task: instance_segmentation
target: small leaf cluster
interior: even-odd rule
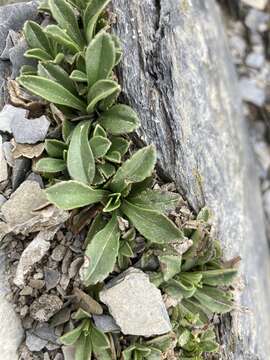
[[[37,60],[37,67],[23,67],[17,82],[27,90],[53,104],[61,119],[61,137],[45,140],[45,154],[35,165],[35,170],[48,179],[48,185],[45,191],[49,202],[64,210],[76,210],[80,214],[95,206],[99,209],[89,228],[86,240],[85,261],[81,274],[83,285],[88,288],[99,286],[112,274],[116,267],[123,271],[137,260],[142,269],[149,272],[152,282],[161,289],[163,294],[174,301],[170,314],[174,326],[173,333],[147,341],[141,338],[133,339],[123,350],[121,356],[123,360],[140,359],[156,360],[166,358],[166,353],[171,351],[183,358],[198,359],[205,352],[214,352],[218,349],[213,332],[208,326],[214,313],[220,314],[230,311],[233,305],[231,293],[228,288],[236,274],[236,270],[224,267],[218,243],[213,242],[209,232],[208,211],[203,209],[194,223],[180,229],[168,215],[168,211],[176,207],[179,201],[179,194],[152,189],[157,154],[154,145],[147,146],[135,152],[131,151],[131,142],[128,135],[139,127],[140,122],[136,113],[128,106],[117,102],[121,89],[114,72],[115,67],[120,62],[122,55],[120,40],[110,33],[105,10],[110,0],[45,0],[41,6],[41,10],[51,15],[52,20],[45,28],[32,21],[25,22],[24,33],[29,49],[24,56]],[[106,335],[100,332],[93,324],[90,315],[80,310],[77,315],[78,326],[60,339],[64,344],[76,346],[76,360],[89,360],[92,355],[97,359],[110,359],[110,343]],[[143,237],[146,249],[139,258],[134,259],[135,238],[138,234]],[[120,222],[128,222],[128,230],[122,231]],[[158,265],[154,271],[148,265],[153,262]],[[188,241],[193,245],[187,247]]]

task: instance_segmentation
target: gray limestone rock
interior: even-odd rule
[[[253,156],[248,137],[246,123],[244,119],[235,71],[228,49],[221,18],[215,1],[190,0],[186,1],[164,0],[157,1],[113,0],[111,8],[117,19],[114,25],[114,31],[121,39],[124,51],[123,60],[118,68],[118,77],[123,90],[122,101],[131,105],[139,115],[142,125],[137,134],[136,140],[140,145],[154,143],[158,151],[160,174],[174,181],[178,190],[196,212],[205,205],[213,211],[213,223],[216,234],[223,244],[225,256],[228,258],[240,255],[242,259],[240,271],[246,286],[243,292],[237,291],[237,309],[229,317],[222,317],[219,332],[222,343],[219,355],[222,360],[268,359],[270,352],[270,260],[263,219],[261,195]],[[241,311],[244,306],[249,308],[248,314]]]
[[[264,104],[266,97],[264,89],[261,88],[257,86],[256,82],[252,79],[246,78],[245,77],[240,79],[240,89],[242,96],[243,100],[244,100],[253,104],[260,107]]]
[[[17,189],[24,181],[28,172],[30,171],[31,167],[31,160],[24,157],[20,157],[20,158],[14,160],[14,164],[12,172],[12,187],[13,191]]]
[[[96,327],[101,331],[105,333],[112,332],[120,332],[120,328],[119,327],[116,323],[114,319],[109,315],[93,315],[93,319]]]
[[[17,359],[17,349],[23,339],[24,335],[20,320],[18,318],[11,303],[7,302],[6,296],[10,291],[10,290],[6,273],[5,262],[5,255],[0,251],[0,325],[0,347],[1,351],[0,358],[4,360],[10,359],[15,360]]]
[[[14,284],[19,287],[23,287],[25,284],[25,277],[31,270],[33,265],[41,260],[45,256],[48,251],[50,247],[50,241],[53,237],[56,231],[41,231],[30,243],[25,249],[21,255],[14,280]]]
[[[112,281],[114,282],[107,284],[105,289],[101,291],[100,296],[101,301],[108,306],[110,313],[123,333],[127,335],[138,335],[148,337],[167,333],[172,330],[169,317],[159,289],[149,281],[148,275],[138,269],[130,268]]]
[[[19,143],[35,144],[36,143],[44,140],[50,125],[50,123],[46,116],[43,115],[39,118],[33,119],[29,119],[17,117],[12,121],[11,125],[11,129],[14,136],[16,142]]]
[[[6,104],[0,113],[0,131],[6,132],[11,134],[12,132],[11,125],[15,119],[19,119],[23,120],[27,117],[28,113],[29,112],[25,109],[16,107],[12,105],[8,104]]]
[[[4,229],[2,232],[0,227],[0,239],[7,233],[11,232],[24,234],[26,235],[30,233],[46,230],[54,230],[68,218],[68,213],[61,210],[52,205],[47,206],[43,208],[43,206],[47,204],[47,198],[37,182],[27,180],[13,193],[8,201],[2,206],[1,210],[5,223],[0,223]]]
[[[32,351],[40,351],[45,348],[45,347],[48,343],[48,341],[46,340],[44,340],[37,336],[32,333],[33,332],[27,331],[26,334],[26,344],[29,350]]]
[[[36,300],[31,304],[30,309],[30,313],[32,317],[36,320],[41,323],[46,322],[62,308],[63,304],[62,300],[58,297],[59,296],[53,295],[43,294]]]

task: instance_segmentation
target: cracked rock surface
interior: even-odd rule
[[[133,268],[129,269],[114,279],[112,283],[107,284],[106,288],[100,293],[100,300],[108,306],[109,311],[124,334],[129,335],[138,335],[148,337],[155,335],[159,335],[167,333],[172,330],[169,317],[159,289],[154,285],[150,283],[149,278],[143,271]]]

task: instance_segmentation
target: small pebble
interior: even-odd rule
[[[63,245],[58,245],[53,251],[51,255],[51,257],[54,261],[59,262],[64,258],[67,248]]]

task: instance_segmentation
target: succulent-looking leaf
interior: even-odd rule
[[[61,159],[49,158],[41,158],[35,165],[35,171],[43,173],[57,173],[62,171],[66,169],[66,165],[65,161]]]
[[[108,198],[108,202],[107,203],[103,209],[103,212],[111,212],[117,209],[121,206],[121,194],[119,193],[117,194],[110,194]]]
[[[138,117],[135,111],[128,106],[121,104],[117,104],[110,109],[103,113],[99,119],[100,125],[104,127],[107,131],[114,135],[118,135],[131,132],[138,128],[140,124]]]
[[[91,337],[90,335],[86,336],[83,333],[79,338],[76,344],[75,351],[75,359],[73,360],[87,360],[91,359],[92,355],[92,346]]]
[[[171,297],[176,299],[176,300],[180,301],[184,298],[188,298],[192,297],[195,293],[197,289],[196,285],[191,282],[188,282],[184,280],[178,279],[179,280],[171,279],[164,284],[166,285],[162,285],[163,290]]]
[[[71,73],[70,78],[71,79],[78,82],[85,82],[89,81],[87,80],[87,76],[84,72],[77,70],[75,70]]]
[[[111,73],[115,63],[115,50],[114,43],[111,38],[109,34],[105,32],[99,32],[95,37],[89,44],[86,51],[86,69],[89,88],[93,85],[99,80],[107,79]]]
[[[90,140],[90,144],[94,157],[97,158],[104,157],[109,149],[111,145],[111,141],[108,139],[104,137],[100,136],[93,136]]]
[[[168,255],[158,256],[160,263],[161,270],[162,272],[164,277],[164,281],[167,281],[173,278],[176,274],[180,273],[181,269],[181,265],[182,261],[181,256]]]
[[[89,230],[87,234],[86,240],[85,242],[87,246],[92,240],[96,234],[104,228],[107,223],[101,213],[99,213],[93,220],[90,226]]]
[[[134,205],[124,199],[121,208],[123,212],[129,219],[135,227],[145,238],[151,242],[156,243],[166,243],[171,242],[177,240],[182,240],[184,236],[181,230],[168,218],[162,214],[154,210],[144,209]]]
[[[50,54],[45,51],[45,50],[38,48],[33,48],[35,49],[31,49],[25,52],[24,56],[28,58],[31,58],[36,59],[42,61],[46,61],[53,60],[53,59]]]
[[[83,275],[83,281],[86,286],[93,285],[104,280],[108,275],[112,271],[115,264],[118,252],[119,246],[119,242],[120,232],[119,232],[117,219],[115,214],[113,214],[112,218],[108,224],[101,231],[97,233],[88,246],[85,254],[89,260],[89,266],[85,271]]]
[[[94,137],[97,136],[105,137],[106,139],[107,135],[107,134],[105,130],[104,130],[98,123],[95,127],[93,134]]]
[[[88,42],[92,41],[97,20],[107,5],[111,0],[90,0],[86,9],[84,13],[84,26],[85,32]]]
[[[69,180],[71,181],[64,181],[50,187],[46,191],[47,197],[50,202],[54,204],[58,207],[65,210],[70,210],[99,202],[106,199],[108,195],[108,192],[104,190],[95,190],[88,186],[77,181]]]
[[[121,163],[122,157],[121,159],[121,155],[118,151],[114,151],[110,152],[110,151],[106,154],[105,159],[107,160],[114,163],[119,164]]]
[[[23,75],[18,78],[18,83],[36,95],[41,97],[50,102],[60,105],[62,105],[76,109],[85,112],[85,103],[76,97],[62,86],[54,81],[39,76],[29,75]]]
[[[50,63],[39,63],[38,66],[38,75],[55,81],[59,83],[65,88],[67,89],[74,94],[77,94],[76,89],[72,80],[70,79],[68,74],[61,66]]]
[[[62,128],[62,136],[65,142],[68,143],[69,143],[73,132],[76,126],[75,124],[66,119],[63,121]]]
[[[216,270],[209,270],[200,272],[202,276],[202,280],[204,284],[210,285],[213,286],[230,285],[234,279],[237,275],[238,272],[237,269],[218,269]]]
[[[36,68],[30,65],[23,65],[20,70],[20,75],[36,75],[37,73],[37,72]]]
[[[154,146],[150,145],[141,149],[138,151],[118,169],[115,175],[112,180],[110,187],[114,192],[122,192],[123,189],[130,184],[140,182],[151,175],[154,169],[156,161],[156,151]]]
[[[73,318],[76,320],[88,319],[91,318],[92,315],[81,308],[79,308],[75,314]]]
[[[68,345],[72,345],[76,343],[76,342],[79,338],[85,325],[85,324],[84,320],[79,326],[67,333],[60,338],[61,343],[68,346]]]
[[[63,142],[55,139],[46,139],[45,142],[45,149],[50,157],[62,159],[63,157],[63,151],[67,149],[67,145]]]
[[[68,171],[72,179],[88,184],[91,184],[94,178],[95,174],[95,162],[94,158],[89,142],[88,138],[90,123],[89,121],[84,121],[79,123],[74,130],[71,139],[68,151],[67,159],[67,163]]]
[[[129,201],[133,204],[144,208],[147,208],[163,212],[174,209],[178,203],[180,198],[179,194],[171,192],[159,190],[154,190],[148,189],[132,197],[129,197]]]
[[[116,87],[114,92],[113,92],[108,96],[99,102],[98,107],[98,109],[102,112],[108,111],[108,109],[109,109],[114,105],[118,98],[121,92],[121,88],[120,85],[117,89]]]
[[[51,55],[51,49],[49,41],[44,31],[40,25],[33,21],[27,21],[25,24],[23,29],[26,40],[28,44],[31,48],[40,48],[42,49]]]
[[[88,96],[88,101],[87,112],[89,113],[93,112],[98,102],[106,98],[112,94],[116,91],[120,89],[120,87],[117,82],[116,82],[112,80],[99,80],[89,89]]]
[[[214,287],[205,286],[201,289],[198,289],[194,295],[195,298],[205,307],[211,311],[214,312],[221,314],[229,312],[233,309],[233,304],[231,299],[231,295],[230,292],[228,296],[225,292]]]
[[[91,339],[94,351],[96,350],[94,349],[106,349],[110,348],[110,342],[106,335],[101,331],[94,326],[93,327],[91,333]]]
[[[109,152],[112,152],[117,151],[121,156],[125,155],[128,150],[129,146],[130,146],[131,142],[121,137],[115,136],[114,136],[110,139],[111,141],[111,146]]]
[[[212,316],[213,312],[208,310],[195,299],[192,297],[193,298],[183,299],[180,306],[181,310],[184,314],[191,314],[195,315],[198,314],[199,316],[198,320],[196,322],[197,325],[207,324]]]
[[[66,47],[74,54],[76,54],[79,50],[80,52],[80,48],[74,40],[62,29],[59,26],[55,25],[48,25],[46,28],[46,34],[55,41],[56,41],[60,44],[65,46]]]
[[[85,42],[81,33],[75,13],[72,7],[64,0],[49,0],[49,3],[50,9],[52,13],[53,18],[55,19],[62,29],[66,29],[65,30],[72,39],[82,47],[84,46]]]
[[[99,172],[106,178],[104,179],[107,179],[114,175],[115,171],[115,167],[111,164],[109,163],[106,163],[98,165]]]

